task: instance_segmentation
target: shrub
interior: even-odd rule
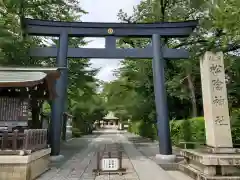
[[[235,144],[237,144],[238,149],[239,148],[240,142],[240,109],[234,109],[231,114],[231,118],[232,134],[233,144],[237,145]]]
[[[81,132],[78,128],[72,128],[72,137],[77,138],[81,137],[82,133]]]
[[[153,124],[151,122],[141,121],[138,128],[139,130],[139,135],[145,137],[149,138],[153,140],[155,138],[154,134],[155,136]]]
[[[197,117],[195,118],[183,120],[174,120],[170,121],[170,127],[172,144],[178,147],[181,141],[188,142],[205,143],[205,126],[204,117]],[[153,124],[149,122],[139,121],[137,122],[132,122],[129,126],[128,130],[133,133],[146,137],[153,139],[157,139],[157,131],[156,124]],[[240,143],[240,114],[238,110],[238,114],[231,115],[232,136],[233,142],[234,144],[238,144],[239,147]],[[194,146],[190,147],[188,148],[194,148],[192,147]]]
[[[129,123],[128,128],[128,132],[129,132],[133,133],[132,128],[132,123]]]
[[[176,145],[179,144],[180,140],[180,132],[181,128],[180,125],[180,121],[179,121],[174,120],[170,121],[170,126],[171,138],[172,144]]]
[[[140,135],[140,130],[139,129],[141,121],[136,121],[138,122],[132,122],[131,127],[131,129],[132,133]]]
[[[157,135],[156,136],[157,132],[155,125],[150,122],[147,122],[142,120],[140,121],[134,121],[129,124],[128,131],[141,136],[144,137],[145,137],[149,138],[153,140],[156,139]]]
[[[192,141],[195,142],[201,142],[201,143],[205,142],[205,125],[204,118],[202,117],[198,117],[196,118],[190,119],[189,121],[191,125],[191,131]]]
[[[181,141],[188,142],[197,142],[201,143],[205,142],[204,120],[204,118],[203,117],[199,117],[195,118],[186,120],[172,120],[170,124],[171,134],[172,144],[178,146]]]

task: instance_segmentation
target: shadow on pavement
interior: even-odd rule
[[[121,134],[123,134],[135,147],[141,154],[153,160],[154,160],[155,156],[155,155],[159,153],[159,147],[158,142],[132,134],[128,132],[124,131],[117,131],[113,129],[112,131],[107,129],[102,129],[95,131],[92,135],[82,136],[84,137],[74,139],[68,142],[66,142],[62,143],[61,148],[61,153],[64,157],[65,158],[61,161],[57,162],[51,164],[52,167],[60,168],[65,162],[69,160],[75,155],[78,153],[80,153],[86,149],[91,141],[101,135],[105,135],[103,137],[104,144],[106,140],[106,144],[111,144],[112,142],[117,143],[119,142],[114,139],[118,137],[114,135]],[[131,159],[140,159],[139,154],[137,154],[133,157],[128,157]],[[129,144],[129,142],[121,142],[123,148],[124,144]],[[175,153],[177,152],[172,151]]]

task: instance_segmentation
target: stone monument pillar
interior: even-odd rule
[[[213,180],[222,179],[220,180],[240,179],[240,172],[239,168],[240,160],[240,153],[239,149],[233,148],[229,112],[227,94],[226,82],[224,66],[223,54],[222,52],[214,53],[210,52],[206,52],[203,57],[200,61],[201,77],[202,85],[202,92],[204,111],[205,128],[206,140],[206,146],[196,149],[182,149],[180,153],[184,157],[185,161],[180,164],[179,168],[195,179]]]
[[[203,103],[206,134],[206,144],[211,147],[216,148],[233,148],[232,141],[230,122],[228,103],[226,83],[225,82],[225,73],[224,66],[223,53],[221,52],[214,54],[211,52],[206,52],[203,58],[200,63],[201,72],[202,90]]]

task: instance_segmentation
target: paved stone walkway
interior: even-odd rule
[[[155,155],[159,153],[159,145],[158,141],[153,141],[149,139],[141,137],[138,135],[133,134],[128,132],[124,132],[125,137],[127,137],[129,141],[133,143],[138,150],[143,154],[149,158],[155,161]],[[173,153],[177,155],[180,155],[179,150],[180,149],[174,148],[173,149]]]
[[[157,163],[157,161],[155,157],[155,155],[159,153],[159,145],[158,141],[153,141],[149,139],[141,137],[137,135],[127,132],[126,133],[125,131],[124,136],[127,137],[130,142],[132,142],[137,150],[150,159]],[[176,171],[172,170],[170,171],[166,171],[173,179],[178,180],[194,180],[180,171]],[[180,149],[176,148],[173,148],[173,153],[177,155],[177,156],[180,155],[179,152]],[[181,158],[178,159],[181,160]]]
[[[175,178],[160,167],[152,160],[147,156],[142,154],[143,149],[134,146],[131,138],[131,134],[124,132],[120,132],[114,129],[107,129],[105,130],[99,131],[93,135],[81,138],[75,139],[64,144],[63,144],[61,153],[65,156],[64,160],[58,163],[53,164],[50,170],[36,180],[151,180],[174,180]],[[96,168],[97,152],[99,150],[103,150],[106,145],[114,144],[115,143],[121,144],[123,151],[123,168],[127,168],[127,173],[121,176],[105,174],[104,175],[96,176],[91,171]],[[133,134],[132,137],[136,137]],[[144,151],[147,151],[146,147]],[[151,151],[150,154],[154,154]]]
[[[93,169],[96,168],[96,162],[97,158],[96,156],[97,150],[103,150],[106,144],[110,144],[115,143],[119,141],[119,137],[116,133],[116,130],[106,130],[101,132],[97,132],[101,134],[98,137],[94,136],[88,136],[83,138],[75,139],[67,143],[63,148],[62,154],[67,157],[61,163],[53,164],[50,170],[36,180],[138,180],[137,175],[126,153],[123,153],[123,167],[127,169],[127,173],[122,176],[116,175],[101,175],[96,177],[92,172]]]
[[[67,179],[72,180],[76,180],[81,176],[87,165],[87,158],[92,156],[92,153],[89,151],[92,149],[87,147],[93,147],[92,142],[98,137],[98,133],[93,135],[85,136],[82,138],[77,138],[62,144],[61,150],[61,154],[64,155],[64,159],[60,162],[52,163],[51,166],[50,170],[48,171],[37,179],[38,180],[63,180]]]

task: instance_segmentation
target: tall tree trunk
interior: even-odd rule
[[[38,101],[34,99],[31,100],[32,112],[32,127],[30,128],[36,129],[40,128],[41,124],[40,123],[39,114],[40,116],[40,107],[38,105]]]
[[[40,129],[42,128],[40,116],[42,106],[43,102],[39,102],[37,99],[33,98],[34,99],[31,99],[32,116],[32,121],[31,128],[36,129]]]
[[[188,85],[188,87],[190,91],[191,96],[192,110],[192,117],[197,117],[197,105],[196,101],[195,90],[192,77],[190,73],[187,75]]]

